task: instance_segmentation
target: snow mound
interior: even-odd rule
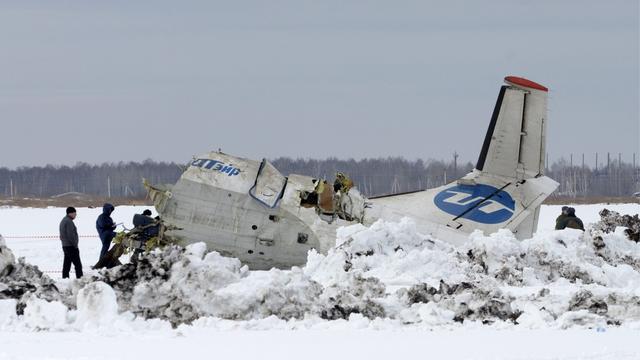
[[[614,232],[619,227],[623,227],[625,228],[624,232],[631,241],[640,242],[640,219],[638,214],[633,215],[622,215],[617,212],[609,210],[605,208],[599,212],[601,220],[592,226],[592,230],[608,233]]]
[[[111,323],[118,316],[118,306],[114,289],[103,282],[93,282],[83,287],[79,292],[77,296],[77,308],[78,312],[76,320],[77,324],[87,327],[97,327]]]
[[[520,241],[507,229],[491,234],[473,233],[466,244],[457,247],[419,233],[410,218],[395,222],[380,220],[369,227],[355,225],[338,229],[336,245],[325,255],[310,250],[306,266],[289,270],[250,271],[236,259],[224,257],[216,252],[206,253],[205,244],[193,244],[186,247],[170,246],[143,255],[137,264],[126,264],[77,280],[59,282],[60,291],[50,289],[51,280],[23,262],[10,262],[11,272],[1,278],[0,286],[24,280],[28,284],[4,297],[13,301],[0,303],[0,313],[10,313],[11,306],[24,310],[0,325],[6,327],[21,321],[31,328],[48,329],[102,327],[117,325],[128,327],[141,321],[151,324],[170,324],[175,327],[185,324],[213,324],[230,327],[227,322],[243,323],[252,328],[321,326],[328,321],[346,321],[353,326],[381,328],[391,324],[426,328],[468,325],[521,326],[532,328],[550,327],[554,328],[616,326],[640,322],[640,245],[629,236],[628,228],[609,225],[614,221],[608,215],[607,226],[596,224],[587,232],[572,229],[541,232],[529,240]]]
[[[305,274],[302,269],[296,268],[286,271],[275,269],[268,271],[250,271],[236,259],[223,257],[215,251],[205,255],[204,244],[194,244],[186,247],[170,246],[156,250],[142,257],[137,265],[129,264],[103,271],[100,277],[85,281],[101,280],[115,290],[120,311],[128,311],[145,318],[156,318],[168,321],[174,325],[189,323],[204,316],[212,316],[224,319],[237,320],[259,319],[274,316],[283,319],[301,319],[308,315],[316,315],[329,319],[346,318],[353,312],[365,314],[373,318],[384,314],[380,306],[368,302],[369,293],[379,296],[384,296],[384,286],[374,280],[365,280],[351,273],[349,281],[325,288]],[[375,311],[365,310],[373,306]]]
[[[30,300],[34,304],[38,304],[34,299],[39,299],[47,302],[60,300],[60,295],[55,283],[53,280],[41,272],[36,266],[26,263],[24,258],[19,258],[17,262],[11,250],[7,247],[5,242],[0,234],[0,301],[7,299],[11,299],[16,300],[15,305],[16,313],[21,316],[25,308]]]
[[[4,238],[0,234],[0,277],[4,277],[10,273],[12,269],[12,266],[15,262],[15,257],[11,251],[6,245]]]
[[[29,329],[40,330],[65,330],[69,322],[68,315],[68,309],[65,305],[58,301],[48,301],[29,294],[26,299],[22,318],[24,322],[24,326]]]

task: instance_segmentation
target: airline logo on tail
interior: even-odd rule
[[[488,185],[478,184],[476,185],[456,185],[442,191],[435,196],[434,202],[437,207],[446,213],[480,223],[487,224],[496,224],[504,222],[511,218],[515,209],[515,202],[511,196],[506,192]]]

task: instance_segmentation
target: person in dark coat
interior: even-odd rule
[[[137,228],[143,231],[147,239],[158,235],[159,229],[159,224],[155,224],[156,220],[151,217],[152,213],[149,209],[145,209],[142,214],[135,214],[133,218],[133,225]]]
[[[103,206],[103,213],[98,216],[96,223],[96,228],[99,236],[102,243],[102,248],[100,254],[100,259],[106,254],[109,249],[112,240],[116,235],[115,231],[116,225],[111,217],[111,215],[115,208],[112,204],[106,203]]]
[[[59,228],[60,238],[64,255],[62,274],[62,278],[69,278],[69,274],[72,262],[73,263],[77,279],[83,276],[82,266],[78,246],[79,240],[76,226],[73,221],[77,217],[76,209],[72,207],[68,207],[66,210],[66,215],[60,223]]]
[[[151,215],[152,214],[150,210],[146,209],[140,214],[135,214],[133,218],[133,224],[136,230],[140,235],[137,239],[140,241],[139,246],[134,251],[130,259],[132,263],[136,263],[143,252],[147,241],[153,237],[158,235],[160,226],[159,222],[152,218]]]
[[[559,230],[563,229],[560,227],[565,223],[569,207],[567,206],[563,206],[561,210],[561,214],[556,218],[556,221],[555,230]]]
[[[560,226],[559,224],[560,229],[570,228],[577,229],[584,231],[584,226],[582,220],[575,215],[575,209],[571,207],[570,206],[567,210],[567,215],[561,223]]]

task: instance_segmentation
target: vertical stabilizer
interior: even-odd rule
[[[505,78],[506,85],[501,88],[485,138],[477,164],[475,168],[483,173],[520,180],[535,177],[543,174],[546,136],[547,88],[528,80],[517,77],[510,76]]]
[[[529,195],[513,193],[514,198],[521,197],[525,209],[520,215],[519,224],[512,228],[518,237],[523,238],[531,236],[536,231],[540,204],[550,193],[549,190],[530,186],[523,186],[528,180],[544,176],[546,146],[547,102],[548,89],[540,84],[520,77],[508,76],[505,80],[506,85],[502,86],[492,116],[476,167],[479,172],[484,176],[501,178],[507,181],[521,184],[520,189],[512,189],[512,192],[521,192],[526,187]],[[527,204],[527,199],[532,196],[540,199]]]

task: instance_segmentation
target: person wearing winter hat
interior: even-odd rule
[[[578,229],[584,231],[584,226],[582,220],[575,215],[575,208],[567,207],[566,212],[566,216],[564,216],[556,226],[556,230],[561,230],[567,228]],[[564,210],[563,213],[564,215]]]
[[[76,226],[73,221],[76,217],[77,213],[75,207],[68,207],[66,210],[66,215],[60,223],[59,228],[60,238],[64,255],[63,263],[62,276],[64,278],[68,278],[71,266],[73,263],[77,279],[83,277],[82,265],[78,247],[79,239]]]

